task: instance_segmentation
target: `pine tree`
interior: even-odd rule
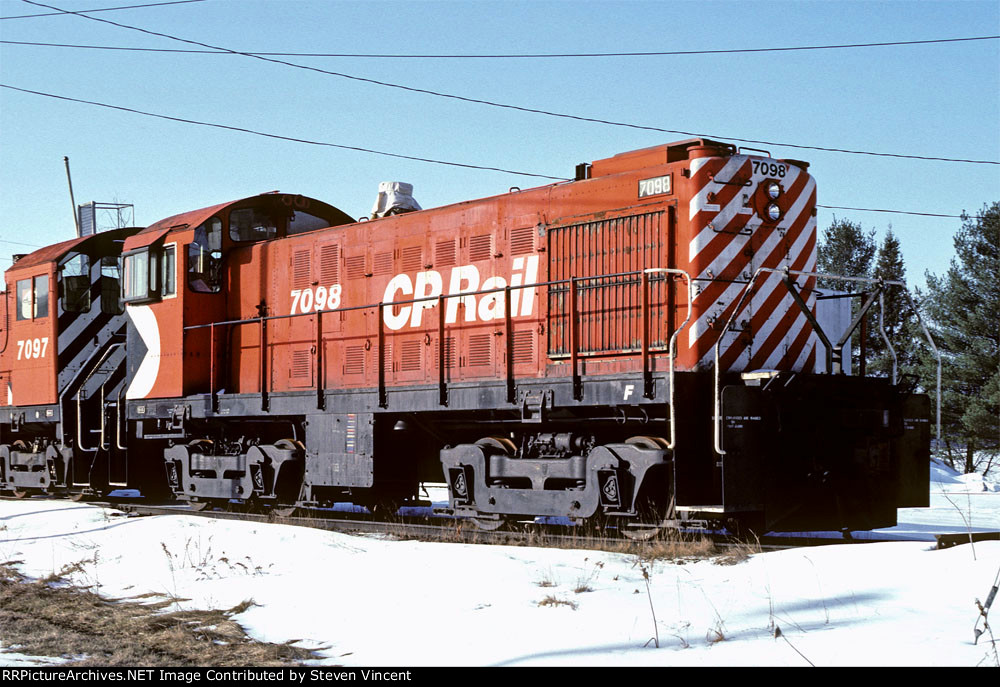
[[[875,230],[866,233],[859,223],[835,219],[824,233],[823,239],[819,242],[817,256],[819,271],[842,276],[865,277],[870,276],[872,261],[876,253]],[[852,288],[852,282],[834,281],[825,286],[841,291],[858,291],[856,287]]]
[[[956,256],[944,277],[927,274],[928,293],[921,303],[942,357],[942,432],[947,452],[964,449],[964,471],[970,472],[992,460],[1000,449],[1000,201],[983,207],[979,217],[963,216],[963,225],[954,238]],[[933,389],[937,362],[925,354],[920,362],[924,388]]]
[[[853,277],[870,277],[872,264],[876,252],[875,229],[866,233],[860,224],[847,220],[834,219],[817,246],[818,271],[835,275]],[[820,279],[817,286],[821,289],[853,293],[864,291],[867,287],[856,282]],[[860,332],[855,332],[852,338],[852,370],[856,373],[859,369],[861,360],[860,351]],[[852,317],[856,315],[862,305],[861,297],[852,298]]]
[[[896,354],[896,372],[898,380],[903,374],[913,373],[915,364],[915,348],[920,343],[914,340],[919,330],[904,287],[887,286],[883,295],[884,311],[882,322],[886,334]],[[906,272],[899,242],[890,225],[878,253],[872,276],[889,281],[906,282]],[[892,377],[893,359],[879,331],[879,307],[876,303],[870,315],[868,348],[871,361],[868,368],[870,373],[879,376]]]

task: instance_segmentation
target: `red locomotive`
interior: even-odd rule
[[[578,167],[576,180],[423,211],[402,192],[370,221],[357,222],[332,206],[303,196],[267,194],[167,218],[140,231],[124,230],[124,246],[106,238],[60,244],[18,260],[8,272],[0,360],[0,487],[17,492],[107,490],[123,483],[200,504],[240,502],[289,507],[326,506],[343,500],[389,510],[415,499],[420,481],[448,482],[451,512],[492,528],[517,517],[550,516],[600,520],[633,535],[665,522],[738,521],[758,529],[861,529],[892,525],[897,507],[928,505],[929,400],[889,380],[840,375],[840,352],[816,322],[816,191],[806,163],[743,153],[726,144],[696,139],[631,152]],[[70,315],[83,281],[69,266],[88,255],[90,312],[111,302],[120,248],[127,327],[119,314],[86,325],[100,334],[93,344]],[[87,355],[64,353],[63,339],[85,348]],[[30,290],[32,317],[22,317],[22,301]]]

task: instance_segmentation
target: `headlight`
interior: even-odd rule
[[[776,200],[781,192],[781,186],[776,182],[771,182],[767,188],[767,193],[771,200]]]
[[[781,215],[781,211],[779,207],[776,203],[772,203],[767,206],[766,210],[768,218],[772,221],[777,221]]]

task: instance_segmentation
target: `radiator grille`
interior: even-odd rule
[[[667,238],[661,231],[662,211],[551,228],[548,232],[549,279],[555,281],[577,277],[576,314],[579,353],[632,353],[640,349],[642,337],[641,275],[614,276],[662,266]],[[549,355],[570,354],[570,284],[564,283],[549,287]],[[667,308],[667,282],[663,275],[650,275],[649,296],[650,348],[663,348],[668,337]]]

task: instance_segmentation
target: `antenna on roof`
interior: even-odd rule
[[[71,206],[73,209],[74,220],[78,237],[81,237],[79,219],[74,197],[68,156],[64,156],[64,160],[71,199]]]

